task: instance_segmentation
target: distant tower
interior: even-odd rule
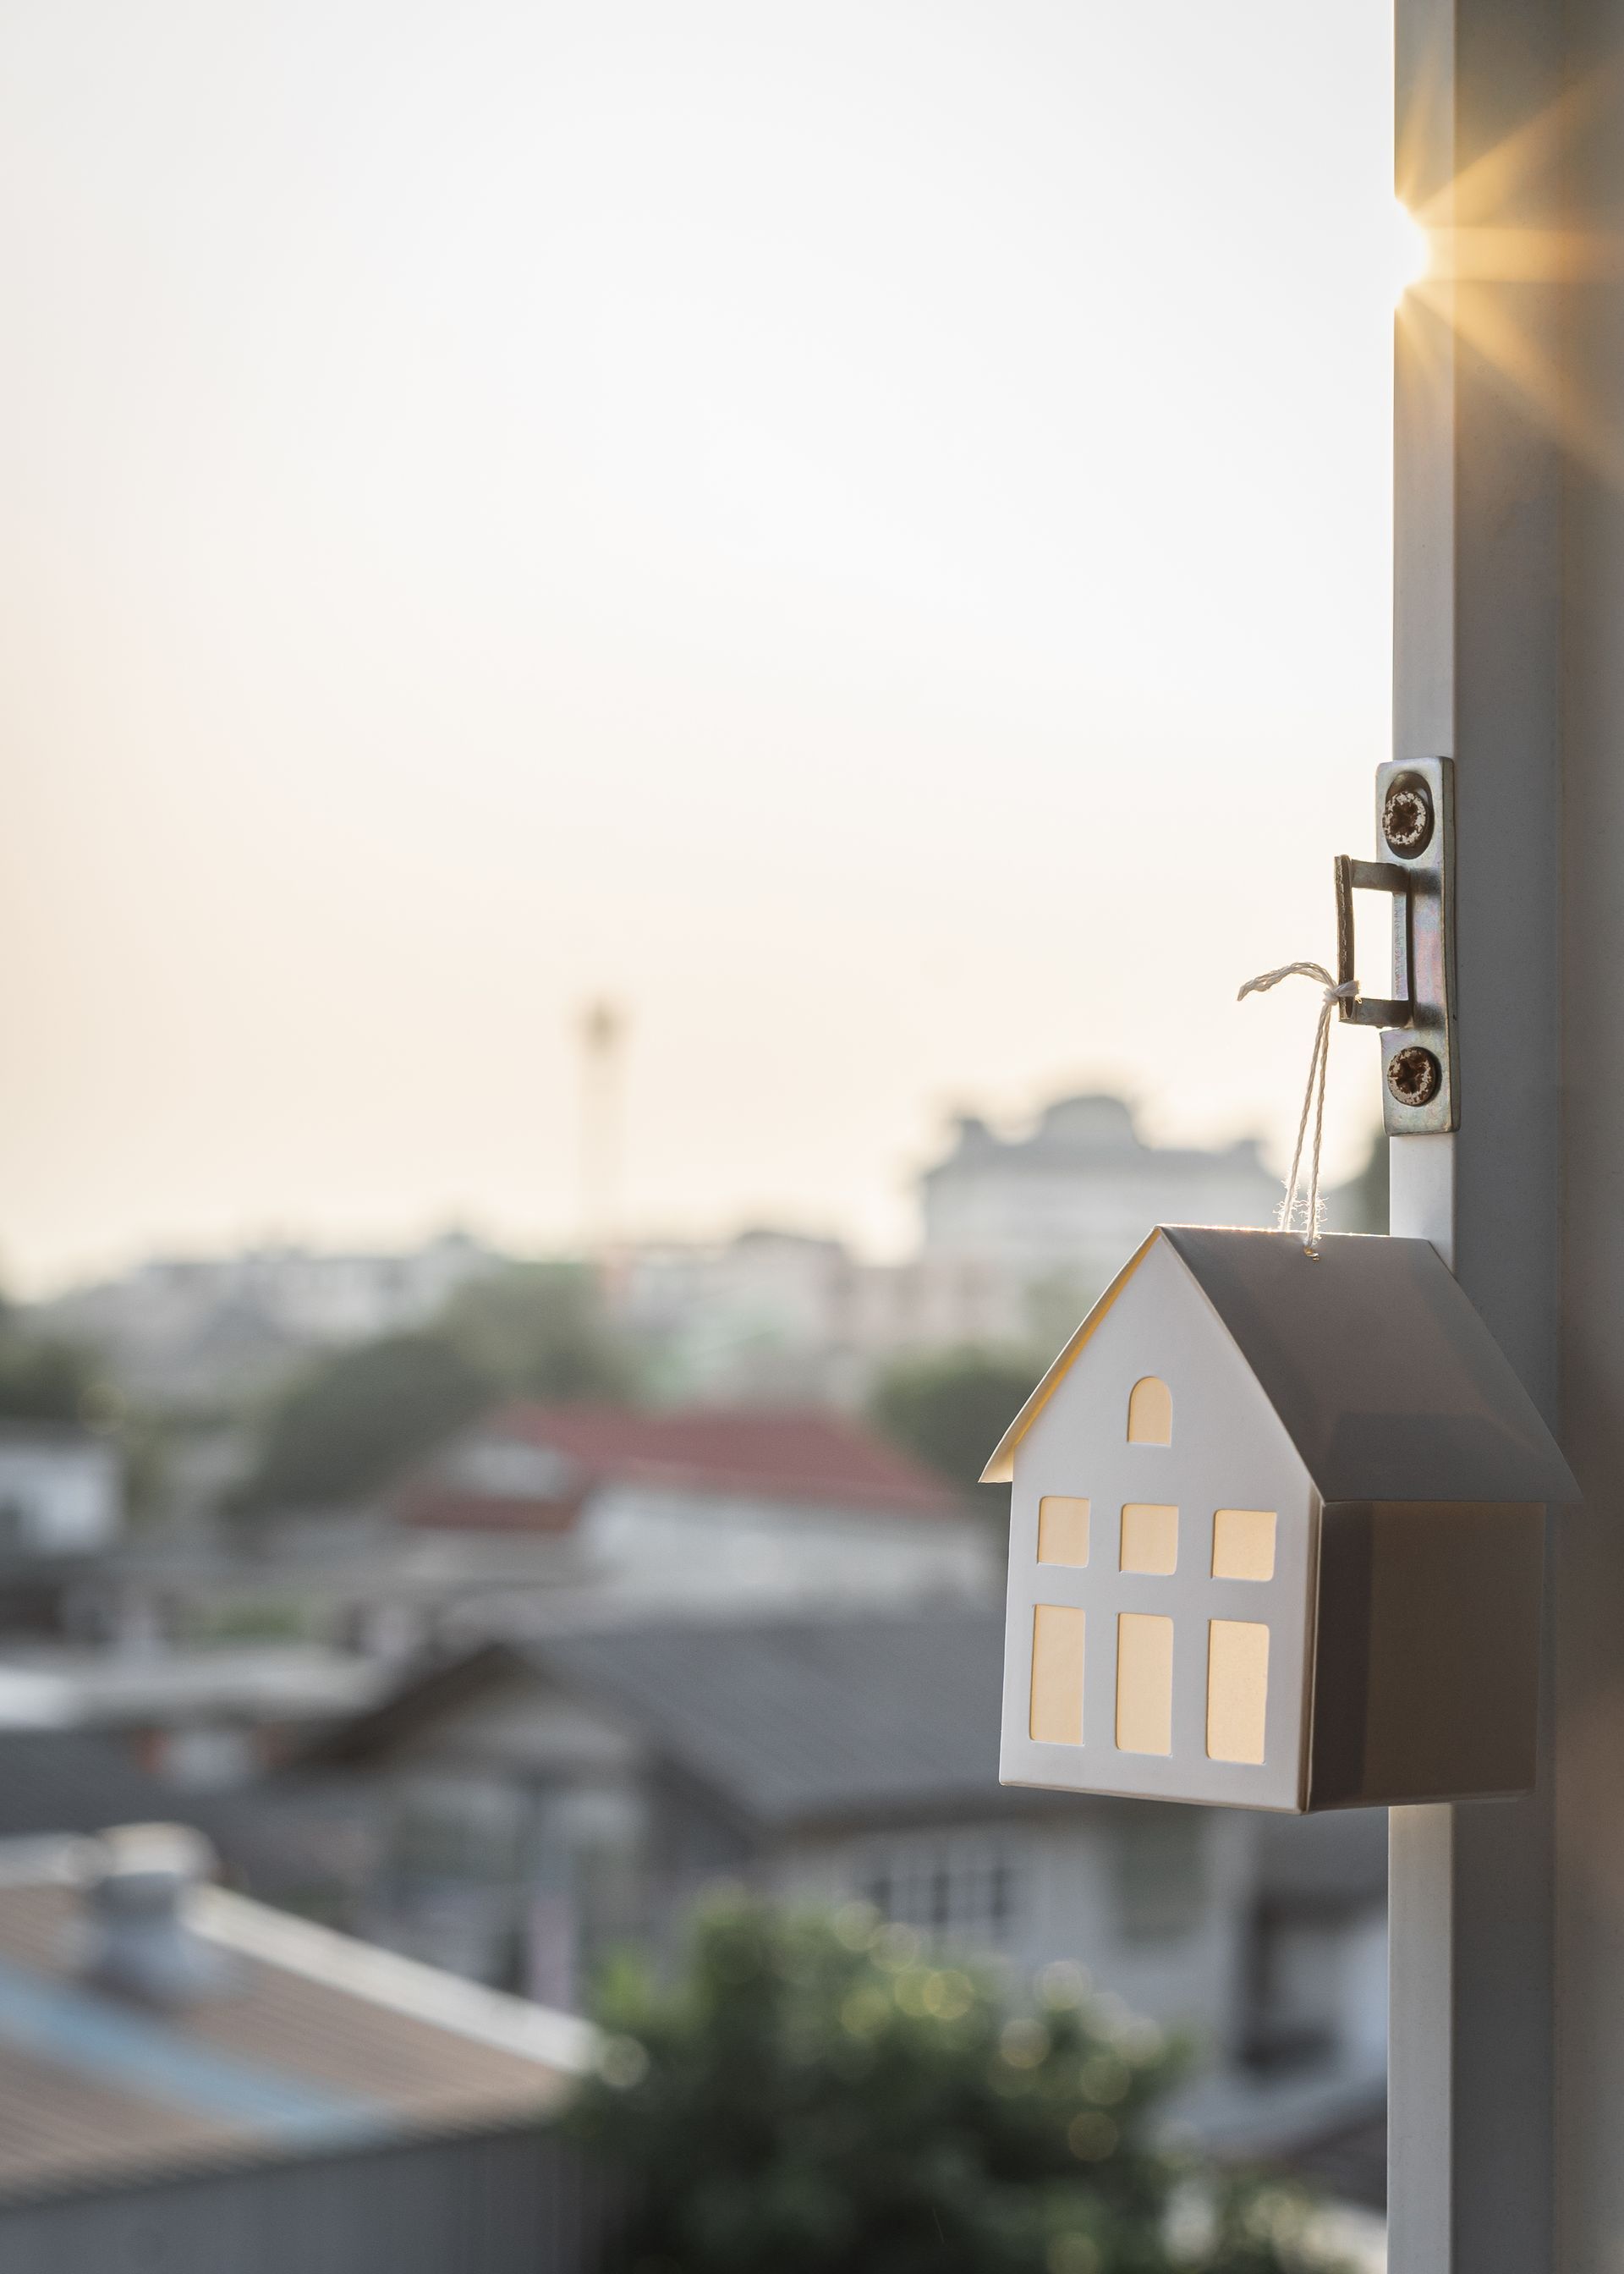
[[[619,1216],[622,1143],[622,1052],[628,1023],[625,1011],[605,998],[590,1004],[580,1018],[578,1028],[582,1050],[581,1195],[583,1246],[588,1256],[601,1264],[611,1257],[620,1231]]]

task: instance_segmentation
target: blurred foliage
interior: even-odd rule
[[[0,1322],[0,1419],[93,1426],[105,1419],[109,1400],[106,1382],[93,1355],[79,1345],[63,1339],[34,1337],[20,1329],[10,1315]]]
[[[1026,1321],[1037,1357],[1029,1386],[1034,1386],[1056,1354],[1064,1348],[1104,1290],[1098,1281],[1074,1272],[1058,1270],[1039,1278],[1027,1288],[1025,1301]]]
[[[606,2033],[596,2076],[579,2091],[568,2119],[575,2134],[627,2177],[633,2210],[613,2261],[620,2274],[1287,2274],[1330,2263],[1311,2248],[1307,2202],[1280,2185],[1211,2172],[1160,2144],[1157,2119],[1186,2055],[1112,1999],[1092,1998],[1078,1969],[1048,1969],[1034,2010],[1011,2015],[989,1976],[927,1954],[917,1934],[855,1905],[827,1920],[732,1896],[699,1914],[683,1976],[667,1991],[626,1961],[604,1980],[597,2015]]]
[[[0,1299],[0,1423],[33,1423],[86,1428],[114,1440],[120,1456],[127,1508],[137,1520],[151,1508],[161,1488],[164,1465],[164,1435],[154,1418],[132,1409],[115,1386],[100,1356],[87,1346],[57,1336],[42,1336],[29,1330],[18,1310]]]
[[[233,1498],[239,1511],[339,1505],[374,1491],[488,1407],[515,1396],[563,1402],[590,1399],[623,1400],[635,1393],[637,1379],[632,1358],[608,1325],[591,1276],[576,1266],[516,1266],[462,1289],[430,1327],[335,1352],[304,1369],[271,1404],[260,1424],[253,1471]]]
[[[1041,1369],[1029,1356],[1018,1352],[968,1348],[905,1357],[886,1369],[878,1379],[869,1399],[869,1417],[877,1432],[969,1494],[1007,1427],[1030,1393]]]
[[[438,1323],[439,1329],[494,1392],[558,1402],[597,1400],[622,1403],[635,1398],[643,1384],[631,1347],[609,1322],[592,1273],[578,1265],[552,1263],[514,1266],[466,1285],[453,1298]]]
[[[236,1600],[186,1607],[182,1617],[182,1631],[187,1643],[213,1645],[251,1642],[305,1642],[320,1638],[320,1624],[310,1601],[296,1597]]]
[[[489,1386],[456,1347],[439,1333],[398,1334],[339,1351],[304,1371],[275,1401],[266,1419],[256,1467],[237,1497],[244,1509],[320,1507],[364,1495],[471,1418],[488,1399]]]

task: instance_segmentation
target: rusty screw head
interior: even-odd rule
[[[1380,828],[1389,850],[1404,858],[1415,858],[1425,850],[1433,832],[1434,814],[1431,794],[1425,781],[1417,774],[1407,773],[1397,776],[1389,787],[1383,805]]]
[[[1431,1103],[1441,1088],[1442,1073],[1440,1061],[1432,1051],[1419,1045],[1409,1045],[1395,1052],[1387,1067],[1387,1083],[1395,1099],[1407,1107],[1418,1108]]]

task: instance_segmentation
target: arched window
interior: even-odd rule
[[[1134,1384],[1130,1397],[1127,1434],[1128,1442],[1169,1445],[1171,1440],[1171,1396],[1167,1384],[1157,1377],[1145,1377]]]

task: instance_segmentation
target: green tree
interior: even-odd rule
[[[162,1427],[152,1415],[133,1410],[115,1386],[97,1352],[67,1338],[30,1333],[20,1313],[0,1296],[0,1421],[89,1427],[114,1441],[121,1460],[127,1505],[136,1521],[150,1512],[162,1486],[168,1448]]]
[[[606,1317],[595,1280],[589,1270],[568,1264],[517,1265],[469,1284],[454,1296],[439,1321],[441,1331],[495,1394],[510,1394],[560,1401],[622,1401],[634,1397],[642,1385],[634,1353]]]
[[[1049,1969],[1034,2010],[1011,2015],[987,1977],[924,1951],[917,1936],[857,1905],[828,1921],[733,1897],[700,1915],[684,1976],[665,1992],[629,1965],[611,1973],[598,2003],[605,2036],[597,2077],[581,2089],[569,2117],[574,2131],[628,2180],[631,2215],[614,2258],[623,2274],[1280,2274],[1325,2264],[1309,2248],[1306,2205],[1281,2187],[1210,2174],[1159,2144],[1157,2114],[1184,2059],[1154,2027],[1091,1996],[1075,1969]]]
[[[79,1424],[103,1419],[109,1395],[102,1374],[93,1355],[78,1344],[56,1337],[34,1337],[19,1329],[12,1314],[0,1325],[0,1419]]]
[[[235,1503],[240,1511],[335,1504],[376,1490],[482,1411],[509,1397],[531,1397],[560,1401],[628,1398],[637,1389],[637,1372],[628,1351],[607,1322],[590,1275],[572,1266],[516,1266],[462,1289],[426,1330],[393,1336],[326,1356],[300,1374],[271,1404],[261,1424],[257,1460]]]
[[[237,1497],[242,1509],[327,1505],[372,1491],[476,1413],[490,1397],[490,1385],[454,1342],[440,1333],[422,1332],[389,1337],[331,1355],[300,1375],[278,1397],[266,1419],[256,1466]]]
[[[969,1494],[1007,1426],[1031,1391],[1038,1372],[1032,1359],[1019,1352],[967,1348],[906,1358],[881,1375],[870,1397],[869,1415],[878,1432]]]

